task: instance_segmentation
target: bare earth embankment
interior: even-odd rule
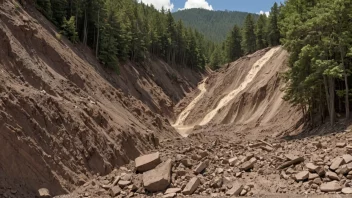
[[[251,196],[271,197],[334,196],[352,193],[352,134],[349,128],[339,122],[334,129],[324,126],[312,131],[303,131],[300,112],[282,99],[284,84],[279,75],[287,69],[288,53],[280,47],[265,49],[244,57],[211,74],[198,85],[198,90],[192,91],[203,77],[198,73],[182,68],[176,69],[153,57],[142,66],[128,62],[121,66],[120,77],[102,66],[87,48],[70,44],[65,38],[59,39],[53,25],[34,9],[31,1],[25,1],[26,10],[12,0],[0,0],[0,197],[14,198],[21,197],[34,197],[39,195],[38,189],[47,188],[52,196],[72,198],[83,197],[177,197],[187,196],[202,197]]]

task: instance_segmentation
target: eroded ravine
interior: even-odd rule
[[[207,78],[205,78],[202,83],[198,85],[198,88],[200,91],[199,95],[181,112],[176,121],[172,126],[183,136],[187,136],[187,132],[193,128],[195,126],[193,125],[189,125],[185,126],[184,123],[186,119],[190,113],[193,109],[196,104],[200,101],[206,92],[206,90],[205,86]]]
[[[216,108],[215,108],[207,114],[199,124],[200,125],[205,125],[207,124],[213,119],[220,109],[227,105],[227,104],[237,96],[237,94],[244,90],[248,85],[250,83],[251,83],[257,74],[261,69],[280,48],[281,47],[275,47],[277,48],[273,48],[270,50],[261,58],[256,62],[253,65],[247,76],[246,76],[244,80],[238,87],[221,99]]]
[[[199,83],[198,89],[201,91],[197,97],[181,112],[173,126],[183,137],[187,136],[189,131],[192,130],[195,125],[205,125],[209,123],[216,115],[220,109],[227,105],[242,91],[250,84],[258,73],[262,68],[272,57],[280,48],[280,47],[270,49],[266,54],[253,64],[250,70],[242,83],[235,89],[223,97],[215,108],[208,113],[199,123],[195,123],[184,125],[184,123],[187,118],[196,105],[203,97],[207,91],[205,87],[206,78],[200,85]]]

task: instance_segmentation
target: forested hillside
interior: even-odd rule
[[[213,11],[202,9],[185,9],[187,10],[182,10],[172,13],[176,21],[182,20],[187,27],[192,27],[204,34],[206,38],[211,40],[215,42],[221,42],[225,40],[227,33],[231,30],[234,25],[242,26],[246,17],[249,13],[244,12],[232,11]],[[258,17],[258,15],[253,15],[255,21]]]
[[[263,14],[258,17],[252,14],[247,14],[244,20],[243,28],[237,25],[238,24],[233,25],[231,30],[227,34],[226,40],[221,43],[216,44],[212,52],[210,60],[210,66],[215,69],[226,63],[229,63],[234,61],[246,54],[250,54],[258,50],[263,49],[270,46],[271,47],[276,46],[280,44],[280,34],[278,24],[279,17],[280,7],[276,2],[271,9],[270,16],[268,17]]]
[[[176,23],[170,12],[163,10],[160,12],[152,7],[137,3],[137,1],[129,0],[97,0],[93,1],[79,0],[36,0],[37,9],[39,10],[59,28],[62,29],[62,35],[56,35],[59,40],[63,34],[74,43],[81,42],[95,50],[96,56],[104,65],[118,71],[118,66],[119,62],[129,60],[136,62],[142,62],[147,58],[150,53],[162,58],[170,64],[175,65],[182,65],[194,68],[204,69],[209,52],[209,44],[200,33],[191,28],[187,28],[180,22]]]
[[[281,10],[281,19],[279,23],[282,37],[281,41],[284,46],[290,53],[290,59],[289,63],[290,69],[285,75],[288,85],[285,98],[293,104],[300,106],[310,123],[321,124],[328,115],[332,126],[340,114],[344,114],[348,121],[350,109],[351,84],[352,50],[352,28],[351,24],[352,10],[352,0],[313,0],[305,1],[287,0]]]

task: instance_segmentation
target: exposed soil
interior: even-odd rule
[[[280,74],[287,69],[288,53],[280,47],[265,49],[241,58],[216,72],[208,71],[203,74],[182,67],[172,66],[153,56],[142,64],[127,62],[121,65],[119,75],[102,66],[87,47],[72,44],[64,38],[59,39],[56,28],[36,11],[30,1],[24,1],[24,8],[12,0],[0,1],[0,197],[14,198],[21,197],[34,197],[40,188],[47,188],[52,196],[72,198],[81,197],[111,197],[111,191],[114,186],[116,197],[161,197],[185,196],[187,184],[191,181],[201,181],[191,194],[195,197],[217,197],[233,195],[271,197],[300,197],[305,195],[335,195],[352,190],[352,155],[352,135],[349,125],[338,123],[333,127],[324,125],[314,130],[305,129],[300,111],[282,99],[284,85]],[[154,194],[148,191],[142,174],[136,171],[134,160],[141,155],[160,151],[161,161],[171,160],[170,178],[157,181],[177,189],[176,194],[168,193],[163,188]],[[335,189],[329,194],[325,192],[328,184]],[[322,168],[327,174],[316,176]],[[159,174],[153,166],[154,174]],[[280,168],[284,163],[289,165]],[[312,164],[320,169],[312,168]]]
[[[127,163],[154,148],[156,140],[180,136],[169,123],[167,119],[174,119],[173,106],[196,86],[201,77],[199,73],[183,68],[172,67],[157,58],[150,59],[143,65],[135,65],[128,62],[120,67],[121,75],[117,75],[100,65],[88,49],[81,46],[74,46],[64,38],[58,39],[55,27],[36,11],[30,1],[24,1],[24,8],[15,1],[0,1],[0,132],[0,195],[11,189],[17,193],[10,193],[8,197],[33,197],[39,188],[48,188],[53,195],[66,193],[83,184],[95,174],[105,175],[111,172],[114,168]]]
[[[192,108],[187,108],[187,118],[182,117],[183,123],[177,123],[181,126],[187,126],[188,133],[192,133],[192,127],[194,132],[227,134],[232,133],[236,136],[240,134],[251,140],[262,137],[269,136],[281,136],[299,129],[302,117],[300,112],[297,108],[293,107],[282,99],[284,84],[280,78],[281,73],[285,71],[288,58],[287,52],[280,47],[270,49],[261,50],[251,55],[243,57],[217,72],[212,73],[205,82],[205,91],[195,104],[189,102],[192,98],[186,98],[180,103],[190,103]]]

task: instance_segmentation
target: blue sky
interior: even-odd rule
[[[153,4],[159,10],[162,6],[167,9],[171,9],[173,12],[179,9],[190,8],[197,8],[195,7],[202,8],[212,10],[224,10],[241,11],[254,13],[258,13],[261,11],[265,12],[270,11],[270,9],[275,2],[282,2],[285,0],[138,0],[148,4]]]

